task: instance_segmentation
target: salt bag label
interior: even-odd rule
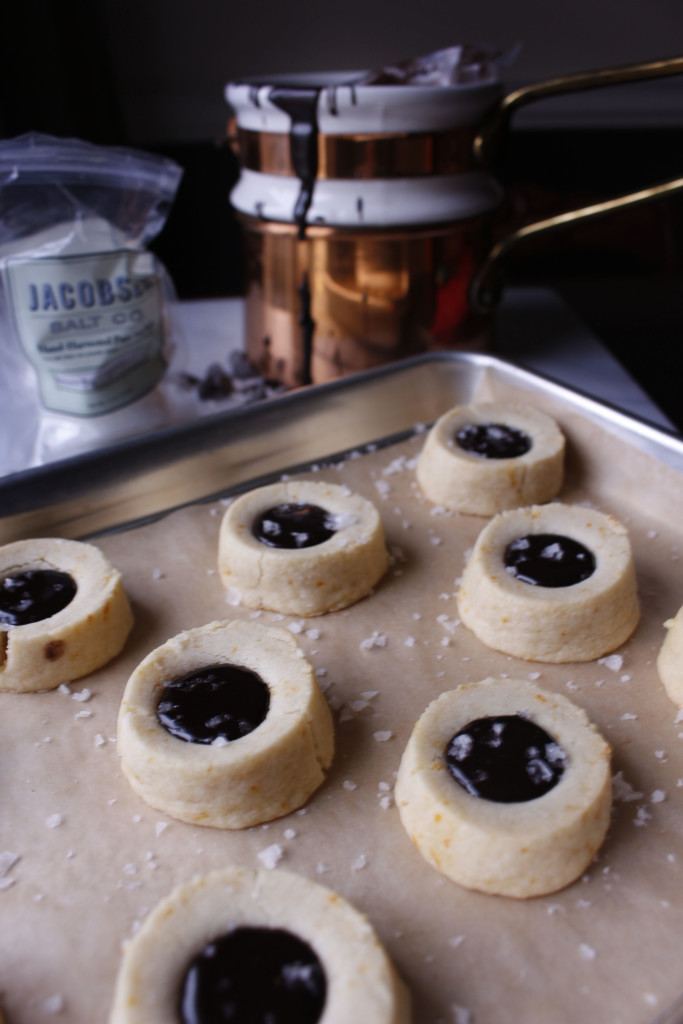
[[[42,405],[48,410],[80,416],[95,416],[118,409],[138,399],[156,385],[165,371],[161,284],[152,253],[121,251],[72,256],[8,259],[6,271],[15,326],[24,351],[37,372]]]

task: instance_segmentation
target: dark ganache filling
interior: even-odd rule
[[[580,542],[565,536],[553,534],[535,534],[519,538],[511,542],[505,551],[504,562],[507,572],[526,583],[551,588],[570,587],[590,577],[595,572],[596,562],[594,554]]]
[[[4,577],[0,584],[0,623],[11,626],[17,626],[39,621],[49,618],[67,606],[73,599],[77,590],[76,582],[69,574],[55,570],[27,570]]]
[[[317,1024],[324,1009],[327,985],[325,974],[319,959],[308,944],[284,929],[243,926],[219,937],[205,947],[192,961],[184,978],[180,1002],[181,1024],[222,1024],[227,1021],[236,1024]]]
[[[285,549],[299,549],[319,545],[331,537],[336,532],[334,516],[328,511],[316,505],[307,503],[283,503],[262,513],[255,519],[252,530],[255,538],[267,546]]]
[[[567,764],[566,755],[556,740],[537,724],[521,714],[477,718],[452,737],[446,749],[446,764],[453,778],[473,796],[499,803],[519,803],[533,800],[545,794],[557,784]]]
[[[256,673],[238,666],[226,664],[217,664],[201,668],[165,684],[157,708],[157,717],[162,726],[175,737],[188,742],[211,744],[215,742],[236,740],[255,730],[265,719],[270,705],[270,692],[268,687]]]
[[[520,430],[505,424],[491,423],[478,424],[470,423],[459,429],[456,435],[456,441],[459,447],[472,454],[491,459],[507,459],[521,456],[530,450],[532,446],[532,440],[527,434]]]

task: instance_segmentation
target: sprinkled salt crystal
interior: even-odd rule
[[[64,997],[60,994],[56,994],[49,997],[42,1002],[42,1011],[49,1014],[59,1014],[65,1009],[65,1002]]]
[[[290,840],[294,839],[297,835],[296,829],[290,828],[286,828],[283,834],[285,839]]]
[[[582,959],[589,960],[594,960],[596,957],[596,952],[594,948],[582,942],[579,947],[579,952]]]
[[[57,827],[62,824],[62,817],[59,813],[55,813],[45,818],[45,823],[47,827],[52,829]]]
[[[240,590],[235,587],[228,587],[226,590],[225,597],[226,603],[231,606],[240,606],[242,599],[242,595]]]
[[[474,1019],[472,1013],[468,1008],[455,1004],[451,1004],[451,1011],[453,1015],[453,1024],[473,1024]]]
[[[309,638],[313,640],[318,640],[320,637],[320,630],[316,628],[312,628],[305,631],[307,632],[304,634]]]
[[[304,623],[301,621],[293,621],[287,624],[287,629],[294,634],[299,634],[303,632],[304,627]]]
[[[138,871],[138,867],[136,863],[131,862],[124,865],[123,869],[123,873],[129,876],[135,875]]]
[[[58,688],[58,692],[67,695],[71,694],[71,689],[67,684],[61,683]]]
[[[540,678],[541,674],[541,673],[537,671],[535,672],[531,672],[528,676],[529,680],[534,681],[538,680]]]
[[[343,788],[349,791],[353,791],[357,788],[357,784],[351,780],[343,780]]]
[[[625,713],[621,715],[621,719],[624,720],[637,720],[638,716],[637,714],[633,713]]]
[[[8,889],[14,885],[16,881],[14,878],[8,877],[0,878],[0,892]]]
[[[377,631],[373,631],[373,634],[369,637],[361,641],[359,647],[364,650],[371,649],[375,647],[385,648],[387,644],[387,635],[381,634]]]
[[[155,833],[158,838],[169,826],[169,822],[160,821],[155,824]]]
[[[387,810],[391,808],[393,803],[392,797],[389,795],[384,795],[380,797],[379,802],[380,808],[383,810]]]
[[[651,993],[643,993],[643,1000],[648,1006],[654,1007],[658,1004],[659,1000],[655,994]]]
[[[576,906],[583,909],[592,906],[592,901],[582,898],[576,900]]]
[[[437,536],[430,536],[429,540],[431,545],[435,546],[439,546],[443,543],[442,538],[441,538]]]
[[[446,647],[451,645],[451,641],[449,637],[447,636],[443,636],[440,640],[440,645]]]
[[[622,682],[628,682],[632,679],[630,674],[622,674],[620,678],[621,683]]]
[[[4,878],[20,858],[20,854],[15,853],[11,851],[2,851],[0,854],[0,878]]]
[[[622,770],[614,774],[612,781],[613,785],[613,797],[615,801],[622,802],[628,802],[642,799],[644,793],[636,791],[632,785],[624,778]]]
[[[452,937],[448,939],[448,945],[453,948],[457,948],[465,941],[466,937],[465,935],[458,935]]]
[[[363,698],[369,701],[373,699],[378,695],[379,691],[375,690],[369,691],[363,691],[361,695]]]
[[[227,738],[219,735],[212,740],[210,745],[215,748],[219,748],[227,746],[229,742]]]
[[[163,579],[165,576],[164,572],[159,568],[157,567],[153,569],[152,574],[153,579],[158,580]]]
[[[386,498],[391,492],[391,488],[389,484],[384,480],[375,480],[375,486],[381,497]]]
[[[556,903],[548,905],[547,912],[551,916],[557,913],[564,912],[565,909],[563,905]]]
[[[351,866],[352,870],[357,871],[364,869],[367,865],[367,856],[364,854],[360,854],[353,862]]]
[[[257,855],[262,864],[269,870],[274,868],[282,858],[283,854],[283,849],[279,844],[274,843],[260,851]]]
[[[100,747],[106,744],[107,740],[101,733],[97,733],[94,738],[94,743],[95,747]]]
[[[378,784],[378,789],[385,792],[389,791],[392,787],[388,783],[384,781],[380,781]]]
[[[634,819],[634,824],[641,827],[645,826],[647,822],[651,820],[652,816],[646,808],[641,806],[637,809],[636,816]]]
[[[655,804],[665,801],[667,799],[667,795],[665,791],[659,789],[652,792],[651,801],[654,805]]]
[[[407,636],[404,642],[404,645],[408,647],[414,647],[416,642],[415,638],[412,636]]]
[[[647,536],[649,539],[653,539],[658,536],[658,531],[653,529],[651,529],[647,532]]]
[[[84,688],[78,692],[72,693],[72,699],[76,701],[83,702],[89,700],[92,696],[91,692],[88,688]]]
[[[347,706],[343,706],[340,711],[339,716],[339,720],[340,724],[342,724],[353,720],[355,716],[354,715],[352,710]]]
[[[349,703],[349,706],[354,713],[358,713],[364,710],[370,706],[368,701],[364,700],[354,700]]]
[[[618,654],[612,654],[598,660],[598,664],[600,664],[615,672],[620,671],[623,666],[623,657]]]
[[[659,759],[661,760],[666,758],[666,751],[662,750],[656,750],[655,752],[655,756]]]
[[[327,675],[327,669],[323,667],[319,667],[314,670],[314,674],[318,679]]]
[[[382,730],[374,732],[374,739],[378,742],[385,742],[389,740],[393,737],[393,732],[389,730]]]
[[[93,712],[89,710],[83,709],[74,714],[74,720],[85,719],[89,718],[93,716]]]
[[[326,864],[327,863],[320,861],[316,866],[316,873],[321,874],[329,872],[331,869],[330,865]]]

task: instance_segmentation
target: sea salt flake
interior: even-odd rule
[[[93,716],[93,712],[89,710],[84,709],[77,712],[74,716],[74,720],[86,719]]]
[[[458,948],[465,941],[466,937],[465,935],[458,935],[452,937],[448,939],[448,945],[453,948]]]
[[[665,791],[659,789],[652,792],[651,801],[654,805],[655,804],[665,801],[667,799],[667,795]]]
[[[4,878],[20,858],[21,855],[10,851],[2,851],[0,854],[0,878]]]
[[[368,701],[360,699],[349,702],[349,706],[353,712],[358,713],[364,710],[370,706]]]
[[[155,833],[158,838],[169,826],[169,822],[158,821],[155,826]]]
[[[389,730],[382,730],[374,732],[374,739],[378,742],[385,742],[389,740],[393,737],[393,732]]]
[[[304,623],[301,621],[292,621],[287,625],[288,630],[294,634],[299,634],[303,632],[304,627]]]
[[[598,660],[598,664],[603,665],[612,671],[616,672],[620,671],[623,665],[623,656],[618,654],[612,654]]]
[[[158,580],[165,578],[165,573],[158,567],[153,569],[152,574],[153,579]]]
[[[0,878],[0,892],[8,889],[14,885],[16,881],[14,878],[9,877]]]
[[[97,733],[94,738],[94,743],[95,747],[100,747],[106,744],[107,740],[101,733]]]
[[[274,843],[260,851],[257,855],[262,864],[269,870],[275,868],[283,856],[283,849],[279,844]]]
[[[316,628],[312,628],[307,630],[305,635],[309,638],[313,640],[318,640],[321,635],[320,630]]]
[[[316,866],[316,873],[321,874],[331,871],[331,866],[321,861]]]
[[[46,826],[51,829],[55,828],[61,825],[63,820],[61,814],[55,813],[46,818],[45,821]]]
[[[70,687],[66,684],[63,683],[58,686],[58,692],[66,695],[70,695],[71,691]]]
[[[73,700],[81,702],[84,702],[90,699],[92,695],[91,691],[87,688],[84,688],[80,691],[71,694]]]
[[[587,944],[583,943],[579,947],[579,952],[582,959],[589,960],[594,960],[596,957],[596,950],[592,947]]]
[[[375,698],[379,694],[379,690],[373,690],[369,691],[364,691],[360,694],[363,698],[369,701]]]
[[[242,593],[237,587],[228,587],[226,590],[225,599],[227,604],[231,606],[239,606],[242,601]]]
[[[637,810],[634,820],[634,825],[641,827],[645,826],[647,822],[651,820],[652,816],[650,812],[646,808],[641,806]]]
[[[364,869],[367,865],[367,856],[364,854],[360,854],[353,862],[351,866],[353,871],[358,871]]]
[[[637,714],[633,713],[625,713],[621,715],[621,719],[624,720],[637,720],[638,716]]]
[[[628,802],[643,799],[643,793],[636,791],[634,787],[624,778],[622,770],[614,774],[612,781],[613,785],[613,797],[615,801],[622,802]]]
[[[360,649],[366,650],[376,647],[383,648],[387,646],[387,635],[381,634],[377,631],[373,631],[373,634],[360,642]]]
[[[42,1002],[42,1011],[49,1014],[59,1014],[65,1009],[65,1002],[64,997],[60,994],[56,994],[49,997]]]
[[[289,840],[293,840],[297,835],[296,829],[290,828],[286,828],[283,834],[285,839]]]
[[[389,795],[384,795],[380,797],[379,802],[380,808],[383,810],[387,810],[391,808],[393,803],[392,797]]]
[[[474,1019],[472,1012],[468,1008],[455,1004],[451,1004],[451,1011],[453,1015],[453,1024],[473,1024]]]
[[[348,780],[344,780],[342,784],[344,789],[351,791],[355,790],[357,788],[357,784],[351,780],[346,779]]]
[[[414,647],[416,642],[415,638],[412,636],[407,636],[404,642],[404,645],[408,647]]]

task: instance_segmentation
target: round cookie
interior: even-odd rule
[[[301,876],[279,870],[256,871],[230,866],[179,886],[146,917],[143,925],[126,946],[118,976],[110,1024],[183,1024],[252,1019],[282,1024],[294,1020],[303,1024],[346,1024],[350,1021],[370,1021],[374,1024],[410,1024],[410,997],[367,919],[336,893]],[[202,972],[202,960],[216,961],[222,947],[231,942],[239,952],[250,936],[241,929],[259,929],[254,937],[272,948],[275,930],[306,946],[308,955],[288,962],[286,957],[268,971],[261,961],[242,973],[235,988],[220,985],[222,963]],[[212,992],[220,987],[225,1004],[234,993],[235,1006],[205,1017],[196,1013],[196,1008],[212,1007]],[[259,1009],[267,1007],[260,1015],[249,1003],[250,992],[243,993],[245,980]]]
[[[243,828],[283,816],[301,807],[322,782],[333,757],[334,743],[332,716],[308,662],[290,632],[251,622],[238,620],[213,623],[181,633],[150,653],[133,672],[126,686],[118,717],[118,745],[123,771],[134,790],[152,807],[182,821],[228,829]]]
[[[458,512],[489,516],[504,510],[550,501],[559,491],[563,481],[565,440],[555,421],[539,411],[519,403],[496,403],[492,402],[458,406],[443,414],[429,431],[417,465],[417,479],[424,494],[432,502]]]
[[[661,646],[657,659],[657,668],[660,679],[670,699],[680,707],[683,707],[683,607],[681,607],[673,619],[668,620],[664,623],[667,633]]]
[[[304,616],[313,616],[345,608],[368,594],[386,572],[388,560],[380,516],[372,502],[340,486],[323,482],[292,481],[259,488],[237,498],[225,513],[220,530],[218,565],[223,585],[238,590],[242,603],[248,607]],[[261,523],[260,540],[253,532]],[[274,546],[280,542],[289,543],[288,547]]]
[[[396,803],[403,826],[423,857],[447,877],[466,887],[493,894],[524,898],[552,892],[569,885],[584,872],[602,843],[609,824],[611,801],[610,749],[583,711],[565,697],[549,693],[524,680],[490,678],[443,694],[429,705],[415,726],[401,760],[395,790]],[[519,778],[520,771],[531,777],[541,795],[529,798]],[[541,729],[548,737],[543,743],[518,732],[519,727]],[[467,789],[462,782],[463,772],[476,782]],[[477,786],[485,790],[496,797],[474,795]],[[487,733],[474,727],[486,720]]]
[[[0,548],[0,690],[23,691],[49,690],[87,675],[108,662],[121,651],[134,622],[120,574],[97,548],[90,544],[58,538],[18,540]]]
[[[547,662],[589,661],[604,655],[624,643],[638,624],[639,610],[634,566],[627,529],[613,517],[588,508],[553,503],[500,513],[481,532],[465,569],[457,598],[461,620],[487,646],[519,658]],[[533,566],[540,567],[542,582],[535,584],[528,581]],[[573,568],[584,577],[573,583]]]

